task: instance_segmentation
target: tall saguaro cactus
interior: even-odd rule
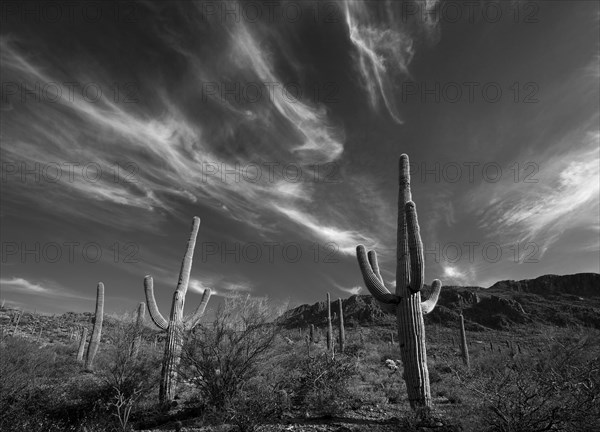
[[[140,302],[138,306],[137,313],[135,328],[135,336],[131,348],[131,357],[136,358],[138,354],[141,343],[143,326],[145,317],[145,310],[146,306],[144,302]]]
[[[340,352],[343,353],[345,348],[345,332],[344,323],[343,310],[342,299],[338,297],[339,315],[339,336],[340,348]]]
[[[93,370],[93,363],[100,343],[103,323],[104,295],[104,286],[102,282],[99,282],[97,286],[97,293],[96,306],[93,329],[86,356],[85,369],[89,371]]]
[[[412,199],[410,185],[409,160],[407,154],[401,154],[399,162],[399,185],[398,208],[396,285],[395,295],[386,288],[380,272],[375,251],[366,252],[364,245],[357,245],[357,258],[366,286],[371,294],[378,302],[384,311],[395,313],[397,317],[399,342],[404,371],[403,376],[406,384],[410,405],[415,410],[430,409],[432,403],[427,364],[425,340],[425,330],[423,316],[433,310],[437,302],[441,288],[441,282],[437,279],[432,282],[433,292],[428,301],[421,301],[421,290],[424,278],[424,267],[423,250],[415,205]]]
[[[464,324],[464,317],[461,310],[460,317],[460,325],[461,347],[461,351],[464,363],[467,368],[470,368],[470,362],[467,342],[465,329]]]
[[[153,278],[147,274],[144,281],[145,292],[149,314],[152,320],[158,328],[167,332],[166,340],[161,373],[161,380],[159,392],[159,398],[161,403],[169,402],[173,400],[176,387],[177,372],[183,343],[184,331],[190,331],[197,325],[203,315],[211,295],[211,289],[204,290],[201,302],[193,315],[184,320],[183,315],[185,300],[189,282],[196,240],[200,224],[200,218],[194,217],[190,236],[180,272],[177,287],[173,296],[169,322],[161,315],[155,299],[153,287]]]
[[[333,348],[333,332],[331,314],[331,306],[330,295],[331,294],[327,293],[327,349],[330,350]]]

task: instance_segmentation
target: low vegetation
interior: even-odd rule
[[[391,343],[390,326],[382,325],[346,327],[346,346],[343,354],[327,349],[326,338],[308,339],[310,328],[286,329],[276,324],[266,299],[232,298],[188,335],[184,344],[175,406],[168,409],[158,403],[160,368],[164,346],[150,326],[138,329],[133,316],[106,317],[102,343],[95,360],[94,372],[84,372],[84,365],[76,360],[79,343],[75,337],[57,337],[59,327],[77,327],[78,323],[63,317],[45,317],[45,335],[24,333],[7,321],[2,329],[0,373],[0,429],[10,431],[122,431],[133,430],[242,431],[315,430],[353,430],[390,431],[394,430],[485,431],[593,431],[600,414],[600,331],[590,328],[535,325],[515,327],[510,331],[466,331],[470,358],[470,368],[463,363],[459,328],[428,323],[426,330],[431,388],[434,408],[427,422],[416,418],[408,403],[398,345]],[[131,348],[138,335],[143,337],[136,356]],[[325,326],[314,331],[325,335]]]

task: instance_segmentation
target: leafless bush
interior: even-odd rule
[[[141,329],[137,328],[134,322],[118,321],[111,332],[111,339],[113,344],[109,347],[109,352],[105,355],[101,370],[103,380],[112,390],[112,399],[110,404],[122,430],[128,430],[129,419],[133,408],[143,396],[149,393],[158,384],[160,359],[156,353],[146,347],[142,347],[139,352],[135,351],[134,346],[140,336]]]
[[[486,382],[483,392],[487,393],[489,412],[487,419],[493,431],[504,432],[529,432],[585,430],[593,430],[600,415],[600,345],[597,338],[587,337],[577,342],[556,341],[545,357],[522,357],[508,363],[504,369],[496,371]]]
[[[274,343],[278,331],[276,326],[271,322],[272,312],[268,301],[263,298],[253,298],[249,296],[241,296],[226,299],[216,312],[216,317],[212,323],[198,326],[187,339],[182,352],[182,375],[196,386],[204,403],[224,412],[230,407],[232,402],[240,393],[253,376],[257,374],[259,366]]]

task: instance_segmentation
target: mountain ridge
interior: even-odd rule
[[[543,275],[533,279],[498,281],[488,288],[476,286],[443,286],[436,309],[425,317],[426,323],[436,323],[448,326],[454,326],[458,324],[459,310],[463,311],[469,329],[483,331],[487,329],[504,330],[516,325],[524,325],[536,323],[563,326],[573,325],[600,328],[600,273],[577,273],[570,275]],[[395,323],[395,317],[385,314],[374,299],[368,295],[354,295],[342,301],[345,321],[349,325],[391,325]],[[296,328],[313,324],[318,327],[326,326],[326,302],[322,301],[311,305],[305,304],[288,311],[281,316],[280,321],[286,328]],[[422,291],[423,298],[429,297],[430,287],[425,285]],[[332,302],[332,315],[338,308],[336,302]]]

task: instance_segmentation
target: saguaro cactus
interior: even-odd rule
[[[333,344],[333,331],[332,327],[331,310],[331,306],[330,295],[331,294],[327,293],[327,349],[331,351]]]
[[[190,331],[198,324],[204,312],[211,295],[211,289],[204,290],[201,302],[193,315],[184,320],[183,313],[185,301],[191,270],[195,245],[200,223],[200,218],[194,216],[190,237],[187,244],[187,249],[182,264],[176,289],[173,296],[169,322],[161,315],[155,299],[153,287],[153,278],[147,274],[144,281],[147,304],[149,313],[152,320],[158,328],[167,332],[161,375],[161,381],[159,391],[159,398],[161,403],[169,402],[173,400],[176,387],[177,370],[183,345],[184,331]]]
[[[85,369],[89,371],[93,370],[93,362],[97,352],[101,338],[103,322],[104,296],[104,286],[102,282],[99,282],[97,286],[97,292],[96,307],[94,319],[94,323],[92,333],[88,347],[85,364]]]
[[[344,352],[345,344],[345,330],[344,326],[343,307],[341,298],[338,298],[339,314],[339,334],[340,352],[342,353]]]
[[[396,289],[394,295],[387,289],[381,276],[375,251],[366,252],[364,245],[357,245],[357,258],[365,284],[371,294],[378,302],[384,311],[397,314],[399,343],[409,401],[412,408],[417,411],[428,410],[432,405],[426,355],[425,334],[423,315],[432,311],[436,305],[441,288],[441,282],[437,279],[432,282],[433,292],[428,301],[421,301],[420,291],[423,285],[424,271],[423,246],[421,240],[415,205],[412,201],[410,186],[409,161],[407,154],[402,154],[399,163],[399,182],[397,248]]]
[[[470,362],[467,342],[465,329],[464,324],[464,317],[461,311],[460,316],[460,324],[461,346],[461,351],[464,363],[467,368],[470,368]]]
[[[77,359],[79,361],[83,361],[83,358],[86,341],[87,337],[88,329],[84,327],[81,334],[81,337],[78,350]]]
[[[145,308],[146,306],[144,302],[140,302],[138,306],[137,313],[135,329],[135,336],[131,348],[131,355],[133,358],[137,357],[141,343],[142,334],[144,321],[145,317]]]

